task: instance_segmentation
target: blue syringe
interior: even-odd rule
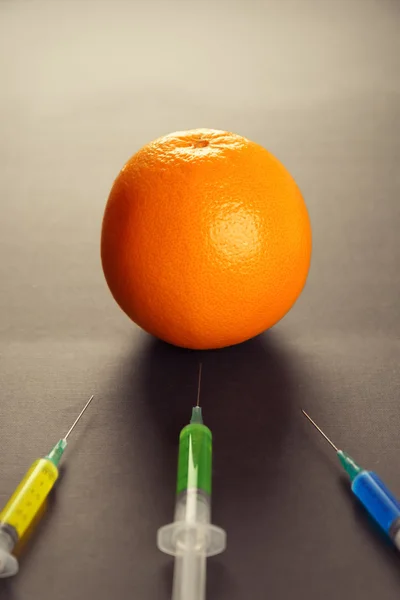
[[[334,444],[304,410],[302,410],[304,415],[320,433],[336,452],[342,466],[349,476],[351,483],[351,490],[368,512],[390,538],[398,550],[400,550],[400,503],[394,496],[381,480],[374,472],[365,470],[361,467],[345,452],[337,448]]]

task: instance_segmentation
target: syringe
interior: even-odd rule
[[[93,399],[93,394],[87,402],[64,437],[60,439],[57,443],[45,457],[37,459],[32,465],[12,495],[5,507],[0,513],[0,579],[17,574],[19,568],[17,558],[11,554],[17,543],[23,536],[39,512],[46,498],[53,487],[59,475],[58,465],[67,445],[67,440],[72,431]]]
[[[172,600],[203,600],[205,596],[206,572],[206,558],[223,552],[226,546],[226,534],[224,530],[210,523],[211,517],[211,480],[212,458],[212,435],[210,429],[203,424],[202,411],[199,405],[200,394],[201,368],[200,364],[197,403],[193,408],[190,424],[182,429],[180,435],[177,482],[177,491],[174,522],[158,529],[157,544],[160,550],[175,557]]]
[[[396,548],[400,551],[400,503],[394,496],[378,476],[374,472],[365,470],[359,465],[345,452],[337,448],[336,446],[303,409],[302,411],[304,415],[325,439],[335,451],[342,466],[351,480],[351,490],[372,517],[392,541]]]

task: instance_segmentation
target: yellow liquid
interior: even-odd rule
[[[0,523],[5,523],[14,527],[20,540],[23,535],[37,514],[58,477],[58,469],[51,461],[45,458],[41,458],[34,462],[18,486],[3,510],[0,514]]]

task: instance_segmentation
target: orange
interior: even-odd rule
[[[125,313],[144,330],[171,344],[192,349],[219,348],[239,343],[253,337],[274,325],[289,311],[304,287],[309,269],[311,252],[311,231],[308,213],[299,188],[285,167],[263,147],[236,134],[216,130],[198,129],[170,134],[149,143],[128,160],[115,180],[108,199],[103,220],[101,246],[102,263],[106,281],[116,301]]]

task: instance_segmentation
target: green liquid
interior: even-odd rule
[[[177,485],[177,495],[186,490],[196,488],[200,489],[211,496],[212,445],[212,435],[210,429],[202,424],[196,423],[192,423],[183,428],[180,434]]]

